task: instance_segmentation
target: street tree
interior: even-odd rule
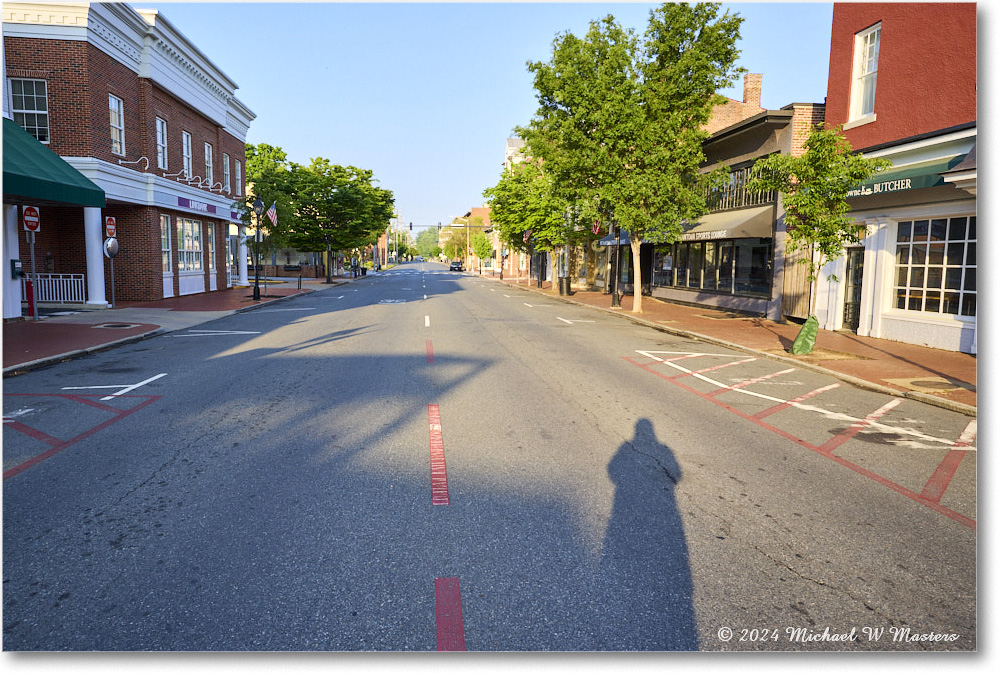
[[[698,170],[704,159],[702,143],[710,135],[703,129],[714,106],[726,100],[715,92],[732,84],[743,70],[735,65],[739,52],[736,47],[742,18],[725,10],[721,15],[719,3],[666,4],[651,10],[647,29],[642,39],[610,16],[592,23],[583,39],[566,32],[555,39],[550,61],[529,63],[539,106],[528,127],[516,129],[532,157],[542,160],[545,173],[553,178],[555,193],[586,210],[590,208],[629,232],[637,281],[642,279],[640,243],[670,243],[679,239],[683,223],[705,215],[707,188],[722,177],[723,169],[705,175]],[[632,311],[642,312],[641,284],[637,282]]]
[[[500,239],[511,249],[521,251],[551,251],[569,242],[572,229],[568,227],[564,215],[569,203],[556,194],[552,177],[540,167],[537,161],[526,161],[514,165],[504,171],[496,185],[483,191],[491,208],[490,215],[491,222],[498,231]]]
[[[482,260],[491,259],[494,250],[492,242],[486,234],[478,230],[471,233],[471,246],[472,252],[476,255],[480,262],[480,273],[482,270]]]
[[[234,204],[246,229],[261,230],[262,240],[252,251],[258,257],[287,244],[290,231],[294,229],[296,223],[294,202],[295,184],[295,174],[286,154],[281,148],[262,143],[257,145],[245,144],[246,159],[245,163],[247,188],[243,197]],[[253,204],[259,196],[266,209],[273,204],[278,214],[277,226],[265,216],[258,218],[253,214]]]
[[[435,256],[434,249],[438,247],[437,228],[427,228],[418,233],[415,240],[415,247],[418,253],[428,259],[433,259]]]
[[[799,156],[775,154],[758,161],[753,167],[748,188],[757,191],[776,191],[780,193],[784,210],[789,251],[805,249],[808,254],[798,261],[809,266],[807,278],[810,284],[807,320],[793,348],[794,353],[811,353],[818,325],[814,312],[817,275],[823,267],[843,254],[845,245],[860,242],[861,227],[846,214],[851,210],[847,200],[848,192],[876,173],[891,166],[891,162],[883,158],[868,158],[853,152],[840,127],[827,128],[822,123],[815,126],[804,144],[805,152]]]
[[[349,166],[336,165],[324,158],[314,158],[308,166],[295,165],[295,205],[297,217],[296,228],[290,234],[291,244],[303,250],[325,250],[327,254],[326,281],[332,282],[333,253],[345,250],[363,248],[375,242],[392,217],[394,200],[391,191],[373,185],[373,171]]]

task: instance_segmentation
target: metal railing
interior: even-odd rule
[[[70,274],[38,273],[34,288],[34,297],[37,302],[72,303],[86,303],[86,285],[85,274]],[[27,297],[26,286],[27,278],[21,278],[21,285],[22,297]]]

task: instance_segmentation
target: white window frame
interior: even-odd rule
[[[111,152],[116,155],[125,156],[125,138],[124,103],[122,99],[112,94],[109,94],[109,111],[111,142]]]
[[[242,168],[240,160],[235,160],[235,196],[242,196]]]
[[[208,270],[213,273],[216,271],[215,250],[215,224],[212,222],[206,222],[204,226],[205,246],[208,258]]]
[[[193,178],[192,135],[186,131],[182,133],[182,152],[184,177],[188,179]]]
[[[205,180],[211,190],[214,180],[214,155],[213,146],[207,142],[204,144]]]
[[[200,273],[203,269],[202,226],[202,221],[186,218],[178,218],[176,225],[178,248],[178,271],[183,274]]]
[[[845,125],[845,129],[875,121],[876,117],[875,108],[881,29],[881,22],[855,35],[850,96],[849,125]]]
[[[8,82],[8,92],[12,119],[41,143],[48,144],[50,137],[47,84],[46,80],[27,78],[10,78]],[[32,83],[32,92],[30,96],[36,107],[30,108],[25,105],[24,83]],[[21,94],[15,94],[15,83],[20,84]],[[42,86],[42,96],[38,95],[38,84]],[[39,132],[44,129],[44,138],[39,138]],[[17,98],[21,99],[21,106],[16,106]],[[27,124],[30,116],[33,124]],[[38,107],[40,99],[42,103],[42,108]],[[44,127],[39,123],[44,119]]]
[[[171,253],[172,252],[170,220],[170,216],[162,213],[160,216],[161,240],[162,272],[165,274],[172,274],[173,270]]]
[[[158,169],[168,170],[168,151],[167,128],[166,120],[157,116],[155,120],[156,130],[157,164]]]
[[[227,153],[223,153],[223,187],[224,191],[229,192],[231,191],[230,157]]]

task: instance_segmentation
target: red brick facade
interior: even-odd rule
[[[874,110],[876,120],[845,130],[845,136],[855,150],[973,122],[977,119],[977,66],[976,3],[834,3],[826,120],[829,125],[849,124],[855,40],[857,34],[881,23],[881,33]]]
[[[218,202],[220,192],[229,202],[238,198],[235,163],[239,161],[241,178],[245,181],[245,143],[189,105],[88,42],[10,36],[3,40],[8,77],[46,80],[51,150],[64,157],[94,158],[136,173],[155,174],[160,182],[179,180],[162,176],[182,171],[182,131],[192,135],[192,174],[205,179],[205,142],[213,146],[213,185],[224,183],[224,157],[229,155],[230,191],[216,187],[213,197]],[[171,217],[171,242],[174,295],[179,295],[176,223],[180,217],[202,222],[204,289],[210,289],[207,228],[214,228],[216,288],[225,289],[227,276],[226,245],[229,219],[143,204],[109,199],[101,217],[115,217],[120,250],[114,261],[116,300],[138,301],[164,298],[161,245],[160,214]],[[41,231],[36,240],[36,266],[38,271],[81,275],[87,273],[83,210],[79,208],[41,206]],[[109,94],[122,99],[124,106],[124,156],[112,152]],[[168,169],[157,169],[156,117],[166,120],[168,137]],[[30,255],[24,232],[20,230],[21,257],[28,271]],[[108,299],[112,298],[108,264],[105,260],[105,283]],[[205,197],[211,196],[207,183],[204,188]]]

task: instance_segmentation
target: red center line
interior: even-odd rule
[[[432,505],[449,505],[450,501],[440,414],[438,404],[428,404],[428,416],[430,439],[430,456]]]
[[[435,578],[435,589],[437,642],[437,651],[465,651],[465,633],[460,590],[458,578]]]
[[[945,456],[923,489],[921,497],[938,504],[948,487],[967,451],[963,448],[969,448],[976,436],[976,420],[972,420]]]
[[[427,363],[432,364],[434,363],[434,355],[433,348],[431,340],[426,340],[426,357]]]

